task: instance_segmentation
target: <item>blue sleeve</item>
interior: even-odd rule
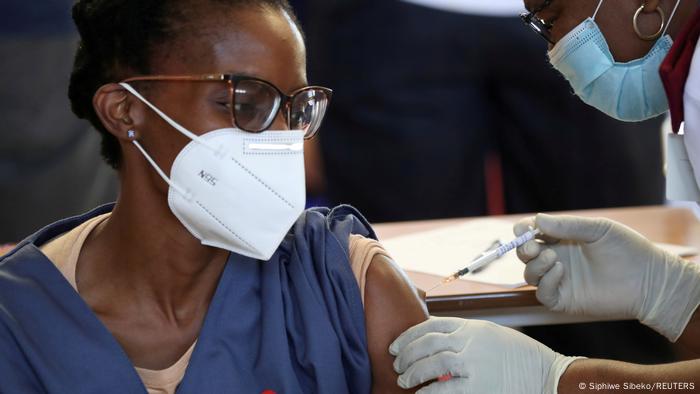
[[[349,235],[356,234],[376,239],[376,235],[364,217],[353,206],[341,205],[331,210],[327,208],[309,209],[297,222],[295,231],[297,252],[304,250],[311,254],[308,257],[289,265],[290,283],[295,283],[293,291],[305,294],[299,295],[295,299],[305,300],[304,305],[300,305],[299,312],[308,320],[319,319],[321,308],[325,309],[322,319],[330,325],[330,330],[336,334],[336,341],[342,365],[337,367],[343,371],[350,393],[369,393],[371,386],[371,373],[365,328],[364,311],[359,287],[351,268],[349,258]],[[301,277],[314,284],[308,287],[303,285]],[[311,301],[314,297],[317,301],[316,307],[312,307]],[[305,253],[297,253],[295,257],[299,258]],[[307,338],[307,343],[312,342],[313,338]],[[317,359],[324,359],[320,354]]]

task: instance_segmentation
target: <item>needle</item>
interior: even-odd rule
[[[495,249],[486,252],[474,260],[466,267],[444,278],[425,293],[428,293],[443,285],[451,282],[471,272],[473,272],[499,258],[509,251],[514,249],[533,239],[540,233],[540,229],[533,229],[516,238],[510,242],[502,245]]]

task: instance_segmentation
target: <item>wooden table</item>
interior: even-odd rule
[[[430,314],[442,316],[456,316],[489,320],[508,326],[521,326],[585,322],[601,320],[620,320],[613,317],[606,319],[599,319],[586,316],[572,316],[549,311],[536,300],[534,287],[528,286],[515,289],[510,289],[463,280],[459,280],[437,289],[426,298]],[[700,222],[690,210],[683,208],[660,206],[621,208],[558,212],[568,214],[592,217],[606,217],[625,224],[641,233],[652,241],[692,246],[700,249]],[[397,236],[435,229],[472,220],[469,218],[376,224],[374,227],[380,239],[389,239]],[[408,275],[419,288],[426,289],[431,287],[440,279],[434,275],[408,271]],[[509,215],[492,217],[513,222],[530,215]]]

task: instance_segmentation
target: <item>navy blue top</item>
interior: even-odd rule
[[[341,206],[331,210],[324,208],[309,209],[302,214],[271,259],[265,263],[232,253],[227,262],[208,310],[188,367],[176,393],[259,393],[269,389],[278,394],[307,393],[370,393],[371,375],[360,292],[349,263],[348,240],[351,233],[377,238],[366,221],[353,207]],[[0,393],[147,393],[128,357],[111,334],[53,264],[38,248],[52,238],[68,231],[92,217],[111,211],[111,204],[96,209],[82,216],[66,219],[46,227],[22,242],[12,251],[0,260]]]

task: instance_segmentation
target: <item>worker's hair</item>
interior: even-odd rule
[[[302,31],[287,0],[78,0],[73,7],[72,15],[81,39],[75,58],[68,92],[73,112],[80,118],[89,120],[102,136],[102,154],[107,163],[117,170],[121,162],[121,153],[118,141],[102,124],[93,106],[93,96],[102,85],[119,81],[130,76],[151,74],[156,51],[173,42],[183,34],[192,33],[189,22],[200,16],[202,11],[215,6],[246,8],[250,7],[271,8],[286,12]]]

